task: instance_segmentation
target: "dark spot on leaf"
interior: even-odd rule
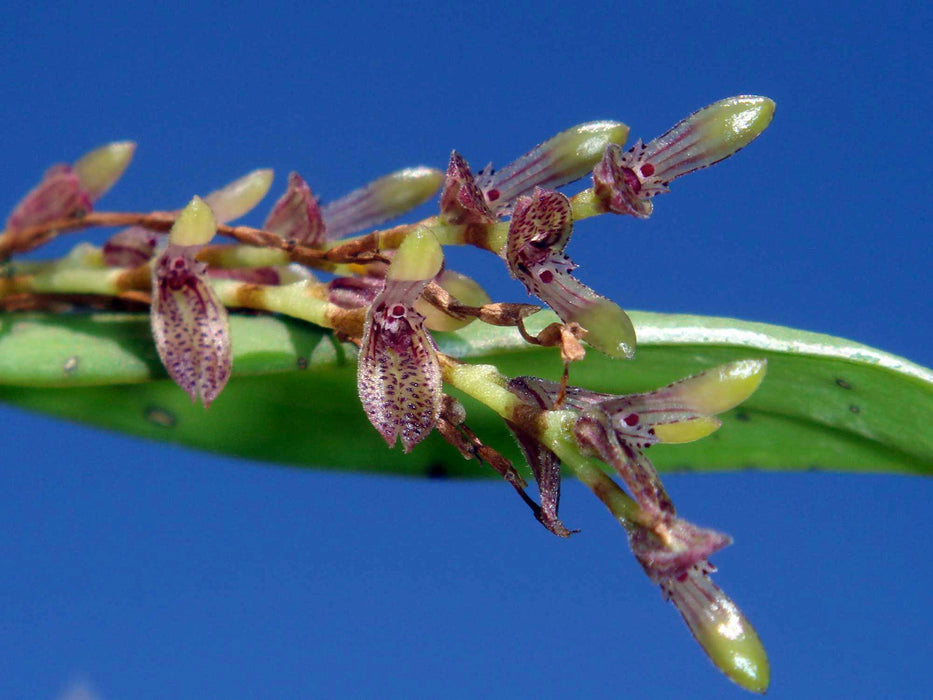
[[[735,412],[735,419],[742,422],[749,422],[751,418],[747,411],[740,410]]]
[[[852,390],[852,385],[847,381],[839,376],[835,381],[838,386],[844,389],[848,390]]]
[[[174,427],[176,420],[175,416],[167,410],[157,407],[151,406],[146,408],[144,414],[146,419],[151,422],[162,427],[169,428]]]
[[[446,465],[442,462],[433,462],[425,469],[425,475],[431,479],[446,479],[449,475]]]
[[[853,404],[849,406],[849,411],[854,414],[856,414],[860,413],[860,408],[857,404]]]
[[[297,367],[302,370],[308,369],[309,363],[308,358],[299,356],[296,361]]]

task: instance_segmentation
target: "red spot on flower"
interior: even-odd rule
[[[547,285],[553,281],[553,273],[548,270],[543,270],[539,275],[540,280]]]
[[[393,316],[398,318],[404,316],[406,311],[405,307],[399,304],[392,307],[391,313]]]
[[[496,189],[492,189],[487,192],[487,199],[491,202],[495,202],[500,196],[500,191]]]
[[[655,173],[655,169],[653,165],[649,163],[645,163],[645,164],[641,166],[640,171],[643,177],[649,177]]]
[[[632,427],[638,424],[639,420],[639,415],[633,413],[626,416],[624,420],[625,424]]]

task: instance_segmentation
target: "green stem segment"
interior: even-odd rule
[[[593,461],[580,452],[571,433],[572,422],[577,418],[575,412],[563,410],[542,411],[531,419],[527,414],[529,407],[506,388],[506,379],[494,366],[457,363],[445,357],[442,362],[442,372],[445,383],[481,402],[507,420],[519,422],[536,436],[540,442],[557,455],[565,466],[570,468],[579,479],[588,486],[622,524],[631,523],[651,527],[652,523],[633,500]]]

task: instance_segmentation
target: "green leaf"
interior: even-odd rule
[[[481,476],[492,471],[464,459],[435,434],[408,455],[388,448],[368,423],[356,397],[354,347],[336,342],[329,333],[305,323],[266,316],[232,315],[234,377],[207,411],[166,378],[151,342],[148,316],[132,314],[0,315],[0,401],[76,421],[149,438],[252,459],[296,465],[415,475]],[[635,361],[611,360],[593,350],[570,370],[573,384],[614,394],[647,390],[724,362],[744,358],[767,358],[769,371],[760,390],[741,407],[723,415],[723,427],[711,436],[687,445],[657,445],[650,456],[661,470],[811,469],[932,474],[933,466],[933,372],[901,358],[842,339],[769,325],[716,318],[631,312],[640,343]],[[557,380],[562,367],[556,350],[526,345],[514,330],[474,324],[454,333],[435,334],[443,352],[472,361],[494,364],[507,375],[532,374]],[[492,412],[465,398],[469,426],[487,443],[520,463],[519,452],[501,421]],[[533,332],[556,319],[548,313],[539,313],[528,324]]]

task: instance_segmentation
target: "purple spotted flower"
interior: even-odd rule
[[[574,435],[581,448],[615,468],[646,515],[655,522],[670,521],[675,515],[674,506],[653,466],[644,454],[646,449],[657,443],[678,443],[696,440],[716,430],[721,422],[713,416],[739,404],[755,391],[763,378],[766,364],[763,360],[744,360],[717,367],[650,392],[618,396],[572,387],[566,387],[563,406],[578,411],[580,415],[574,427]],[[553,409],[561,392],[561,384],[533,377],[518,377],[508,387],[526,402],[545,410]]]
[[[732,155],[756,138],[769,124],[774,111],[774,103],[765,97],[740,96],[719,101],[692,114],[661,136],[645,144],[640,141],[626,151],[616,144],[607,146],[602,159],[593,170],[594,192],[610,212],[646,218],[651,215],[653,207],[651,200],[655,195],[667,192],[669,183],[678,177],[714,164]]]
[[[424,228],[409,235],[399,248],[388,269],[384,287],[371,304],[365,323],[358,361],[358,391],[366,416],[391,448],[400,437],[405,453],[409,451],[429,434],[436,425],[442,406],[441,374],[435,343],[423,326],[424,317],[413,308],[429,281],[437,275],[443,262],[443,254],[435,236]]]
[[[573,222],[571,204],[565,196],[557,192],[538,188],[529,196],[521,197],[515,202],[509,229],[505,256],[510,272],[525,286],[529,293],[541,299],[551,307],[565,323],[576,322],[587,331],[585,341],[611,357],[630,357],[634,354],[635,332],[630,320],[623,310],[611,301],[599,295],[571,275],[576,266],[563,252],[572,232]]]
[[[519,196],[529,193],[536,187],[553,189],[574,181],[588,174],[599,159],[609,143],[624,143],[629,128],[619,122],[599,121],[581,124],[561,132],[499,170],[488,166],[474,176],[463,156],[454,151],[451,155],[441,199],[441,216],[449,224],[489,224],[510,213],[512,205]]]
[[[216,232],[216,221],[208,205],[196,197],[180,214],[169,236],[169,244],[153,263],[151,321],[153,335],[159,355],[170,377],[196,401],[199,397],[206,408],[217,398],[229,378],[233,365],[227,311],[207,281],[206,265],[194,259],[195,254]]]

